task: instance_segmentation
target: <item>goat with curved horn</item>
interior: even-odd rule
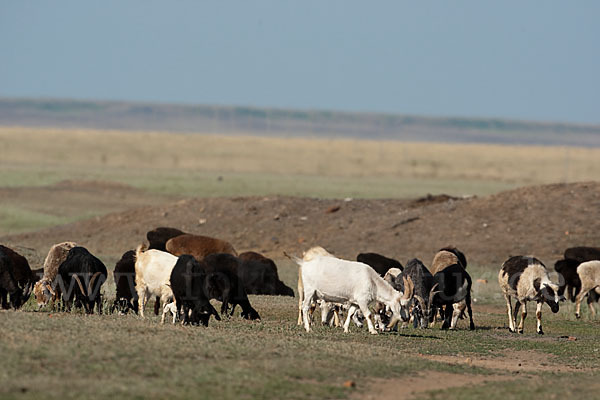
[[[107,271],[103,263],[86,249],[82,247],[73,247],[69,252],[66,259],[59,267],[59,274],[66,290],[62,291],[63,300],[69,310],[74,297],[78,300],[76,306],[80,307],[84,306],[87,313],[92,313],[96,304],[99,313],[102,313],[100,289],[101,285],[106,281]],[[83,277],[90,277],[91,277],[87,285],[84,285]],[[71,288],[76,284],[78,287],[79,293]]]

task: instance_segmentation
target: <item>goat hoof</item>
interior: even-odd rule
[[[581,317],[579,313],[576,313],[575,315],[577,319],[580,319]]]
[[[470,326],[470,330],[475,330],[475,325],[473,324],[471,325]]]
[[[544,335],[544,333],[541,328],[537,333],[540,335]]]
[[[523,329],[519,329],[518,332],[519,334],[523,334],[524,332],[524,330]]]

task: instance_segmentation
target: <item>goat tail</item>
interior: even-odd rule
[[[147,246],[143,243],[141,244],[139,244],[136,249],[136,260],[139,259],[140,255],[147,250]]]

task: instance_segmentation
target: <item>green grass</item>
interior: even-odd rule
[[[174,195],[208,197],[270,195],[276,194],[283,195],[326,198],[408,198],[422,196],[428,193],[435,194],[444,193],[457,196],[473,194],[486,195],[517,187],[513,183],[466,179],[412,178],[386,176],[380,177],[363,177],[319,176],[275,173],[208,172],[184,169],[178,170],[122,168],[105,168],[99,169],[82,167],[74,170],[58,166],[33,168],[29,166],[23,169],[15,167],[4,169],[0,179],[0,187],[47,186],[66,180],[102,180],[122,183],[160,195]]]
[[[5,205],[0,208],[0,231],[12,232],[14,233],[26,231],[42,229],[44,228],[88,218],[94,215],[93,213],[84,213],[75,217],[71,217],[57,216],[46,213],[38,212],[25,208],[20,207],[16,204]]]
[[[237,317],[219,322],[212,319],[208,328],[161,325],[153,315],[144,321],[135,315],[86,315],[76,312],[70,314],[48,310],[37,312],[32,300],[20,311],[0,311],[0,323],[3,327],[0,350],[4,361],[0,364],[0,397],[5,398],[215,398],[287,398],[292,399],[319,398],[345,398],[355,391],[363,392],[373,378],[399,379],[423,371],[439,371],[458,374],[465,374],[465,364],[437,362],[425,359],[421,355],[500,357],[507,351],[534,351],[546,362],[587,369],[576,373],[525,372],[517,376],[510,371],[468,366],[468,374],[504,377],[507,381],[422,393],[420,398],[497,398],[526,399],[535,394],[555,394],[569,398],[578,393],[593,397],[597,386],[593,377],[600,349],[596,338],[600,321],[572,321],[566,308],[554,315],[545,307],[543,317],[546,336],[535,334],[535,316],[527,318],[524,336],[508,333],[503,305],[494,301],[499,290],[496,281],[474,291],[480,300],[474,305],[476,331],[466,331],[466,321],[459,321],[459,330],[447,333],[436,328],[424,330],[407,328],[398,332],[371,336],[366,329],[352,326],[349,335],[338,329],[315,325],[313,332],[308,333],[296,325],[297,298],[250,296],[251,302],[263,317],[261,322],[249,322]],[[296,270],[288,262],[279,262],[281,279],[294,288]],[[472,267],[473,277],[485,276],[490,269],[483,267]],[[108,304],[115,285],[109,280],[104,287]],[[356,381],[357,389],[344,388],[343,383],[348,380]],[[577,341],[567,341],[559,337],[564,335],[577,336]],[[497,311],[489,311],[489,305],[498,305]]]

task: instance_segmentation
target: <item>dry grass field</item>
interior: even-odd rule
[[[573,304],[564,302],[558,315],[543,308],[544,336],[537,335],[532,304],[523,335],[508,333],[505,307],[497,283],[497,260],[503,260],[513,251],[539,250],[550,261],[568,245],[598,245],[600,186],[595,183],[533,187],[496,194],[516,187],[559,182],[594,181],[600,174],[600,149],[417,143],[335,139],[288,139],[159,133],[1,127],[0,136],[0,243],[16,247],[38,268],[50,244],[72,238],[90,248],[111,270],[122,251],[144,240],[145,231],[161,224],[174,225],[189,231],[222,236],[234,242],[238,249],[266,251],[276,259],[283,282],[296,288],[297,267],[280,255],[282,250],[300,251],[315,239],[348,259],[364,244],[393,256],[420,257],[428,264],[435,250],[451,241],[467,252],[473,282],[475,332],[468,331],[463,320],[454,332],[408,328],[375,336],[353,326],[349,335],[338,329],[318,326],[309,334],[296,325],[297,299],[254,295],[249,299],[262,316],[261,322],[248,322],[238,317],[218,322],[211,319],[209,328],[160,325],[156,316],[144,320],[134,315],[64,313],[48,308],[37,311],[32,298],[21,311],[0,311],[0,399],[142,398],[299,399],[347,398],[360,399],[506,399],[598,397],[599,322],[584,309],[582,320],[575,320]],[[428,194],[478,195],[470,199],[420,204],[412,199]],[[115,295],[111,278],[103,288],[108,306]],[[272,195],[283,195],[330,199],[309,201]],[[340,211],[326,215],[325,210],[342,203]],[[448,226],[436,227],[436,220],[449,221]],[[362,200],[338,202],[347,197]]]

